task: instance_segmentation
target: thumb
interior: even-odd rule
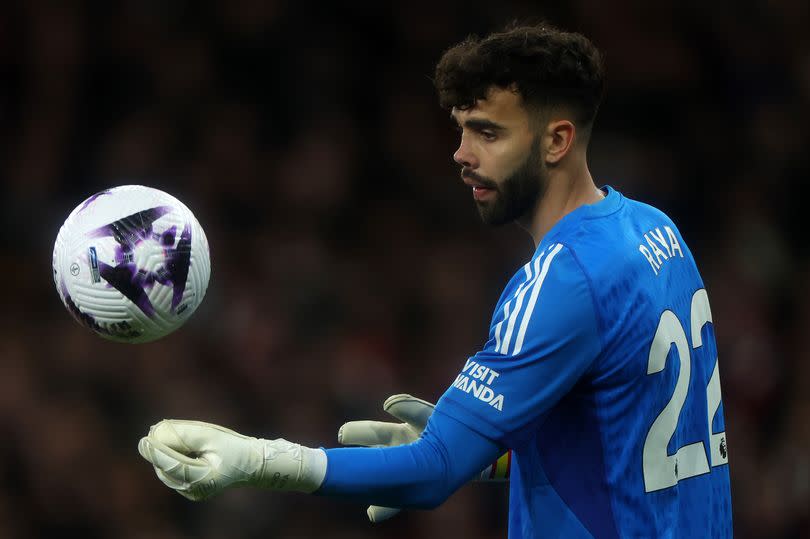
[[[183,465],[196,465],[196,460],[167,446],[159,441],[149,437],[142,437],[138,444],[138,450],[141,456],[151,464],[156,467],[165,470],[172,470]]]
[[[338,435],[338,442],[344,445],[352,445],[372,447],[380,447],[392,445],[392,439],[396,432],[403,427],[401,424],[366,420],[360,421],[353,421],[345,423],[340,429]]]
[[[426,401],[412,396],[408,394],[398,394],[390,397],[383,403],[383,409],[390,414],[398,419],[407,423],[421,432],[427,424],[428,420],[434,409],[435,405]]]

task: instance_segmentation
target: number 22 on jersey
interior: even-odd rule
[[[721,393],[717,357],[713,358],[714,366],[706,390],[708,439],[710,447],[708,458],[703,440],[679,447],[673,456],[668,454],[667,447],[677,428],[690,384],[693,351],[703,346],[702,329],[712,318],[706,290],[700,289],[694,293],[691,302],[690,326],[692,341],[690,346],[683,325],[674,312],[667,310],[662,313],[649,352],[647,375],[654,376],[664,370],[673,344],[680,367],[674,391],[669,401],[651,425],[644,443],[642,459],[645,492],[652,492],[675,486],[679,481],[711,472],[711,467],[725,465],[728,461],[725,432],[712,433],[712,423],[721,403]],[[699,398],[692,403],[703,402]]]

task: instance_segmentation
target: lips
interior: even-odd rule
[[[465,184],[472,187],[473,193],[473,197],[478,201],[482,200],[490,196],[495,190],[494,188],[490,187],[483,183],[468,176],[462,175],[462,179]]]
[[[492,189],[480,186],[473,186],[473,197],[477,200],[482,200],[486,198],[491,195],[495,191]]]

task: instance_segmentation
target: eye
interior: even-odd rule
[[[483,139],[489,142],[495,141],[497,138],[497,136],[495,132],[488,130],[483,130],[480,132]]]

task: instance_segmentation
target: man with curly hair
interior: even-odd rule
[[[342,427],[339,437],[344,444],[372,446],[316,450],[286,441],[250,438],[213,424],[167,419],[152,427],[138,447],[163,482],[191,500],[203,499],[238,484],[343,497],[377,505],[368,510],[373,521],[385,518],[402,507],[433,508],[472,478],[510,477],[509,536],[515,538],[732,537],[727,448],[713,322],[707,294],[691,253],[675,224],[662,211],[627,198],[610,186],[597,187],[587,166],[586,151],[604,87],[603,56],[585,36],[542,25],[517,27],[482,38],[472,37],[446,51],[436,67],[435,81],[441,105],[449,110],[462,138],[453,157],[485,223],[494,225],[516,222],[532,236],[536,251],[507,284],[495,307],[488,336],[480,350],[459,366],[461,371],[435,406],[405,394],[391,397],[383,407],[404,423],[350,422]]]

